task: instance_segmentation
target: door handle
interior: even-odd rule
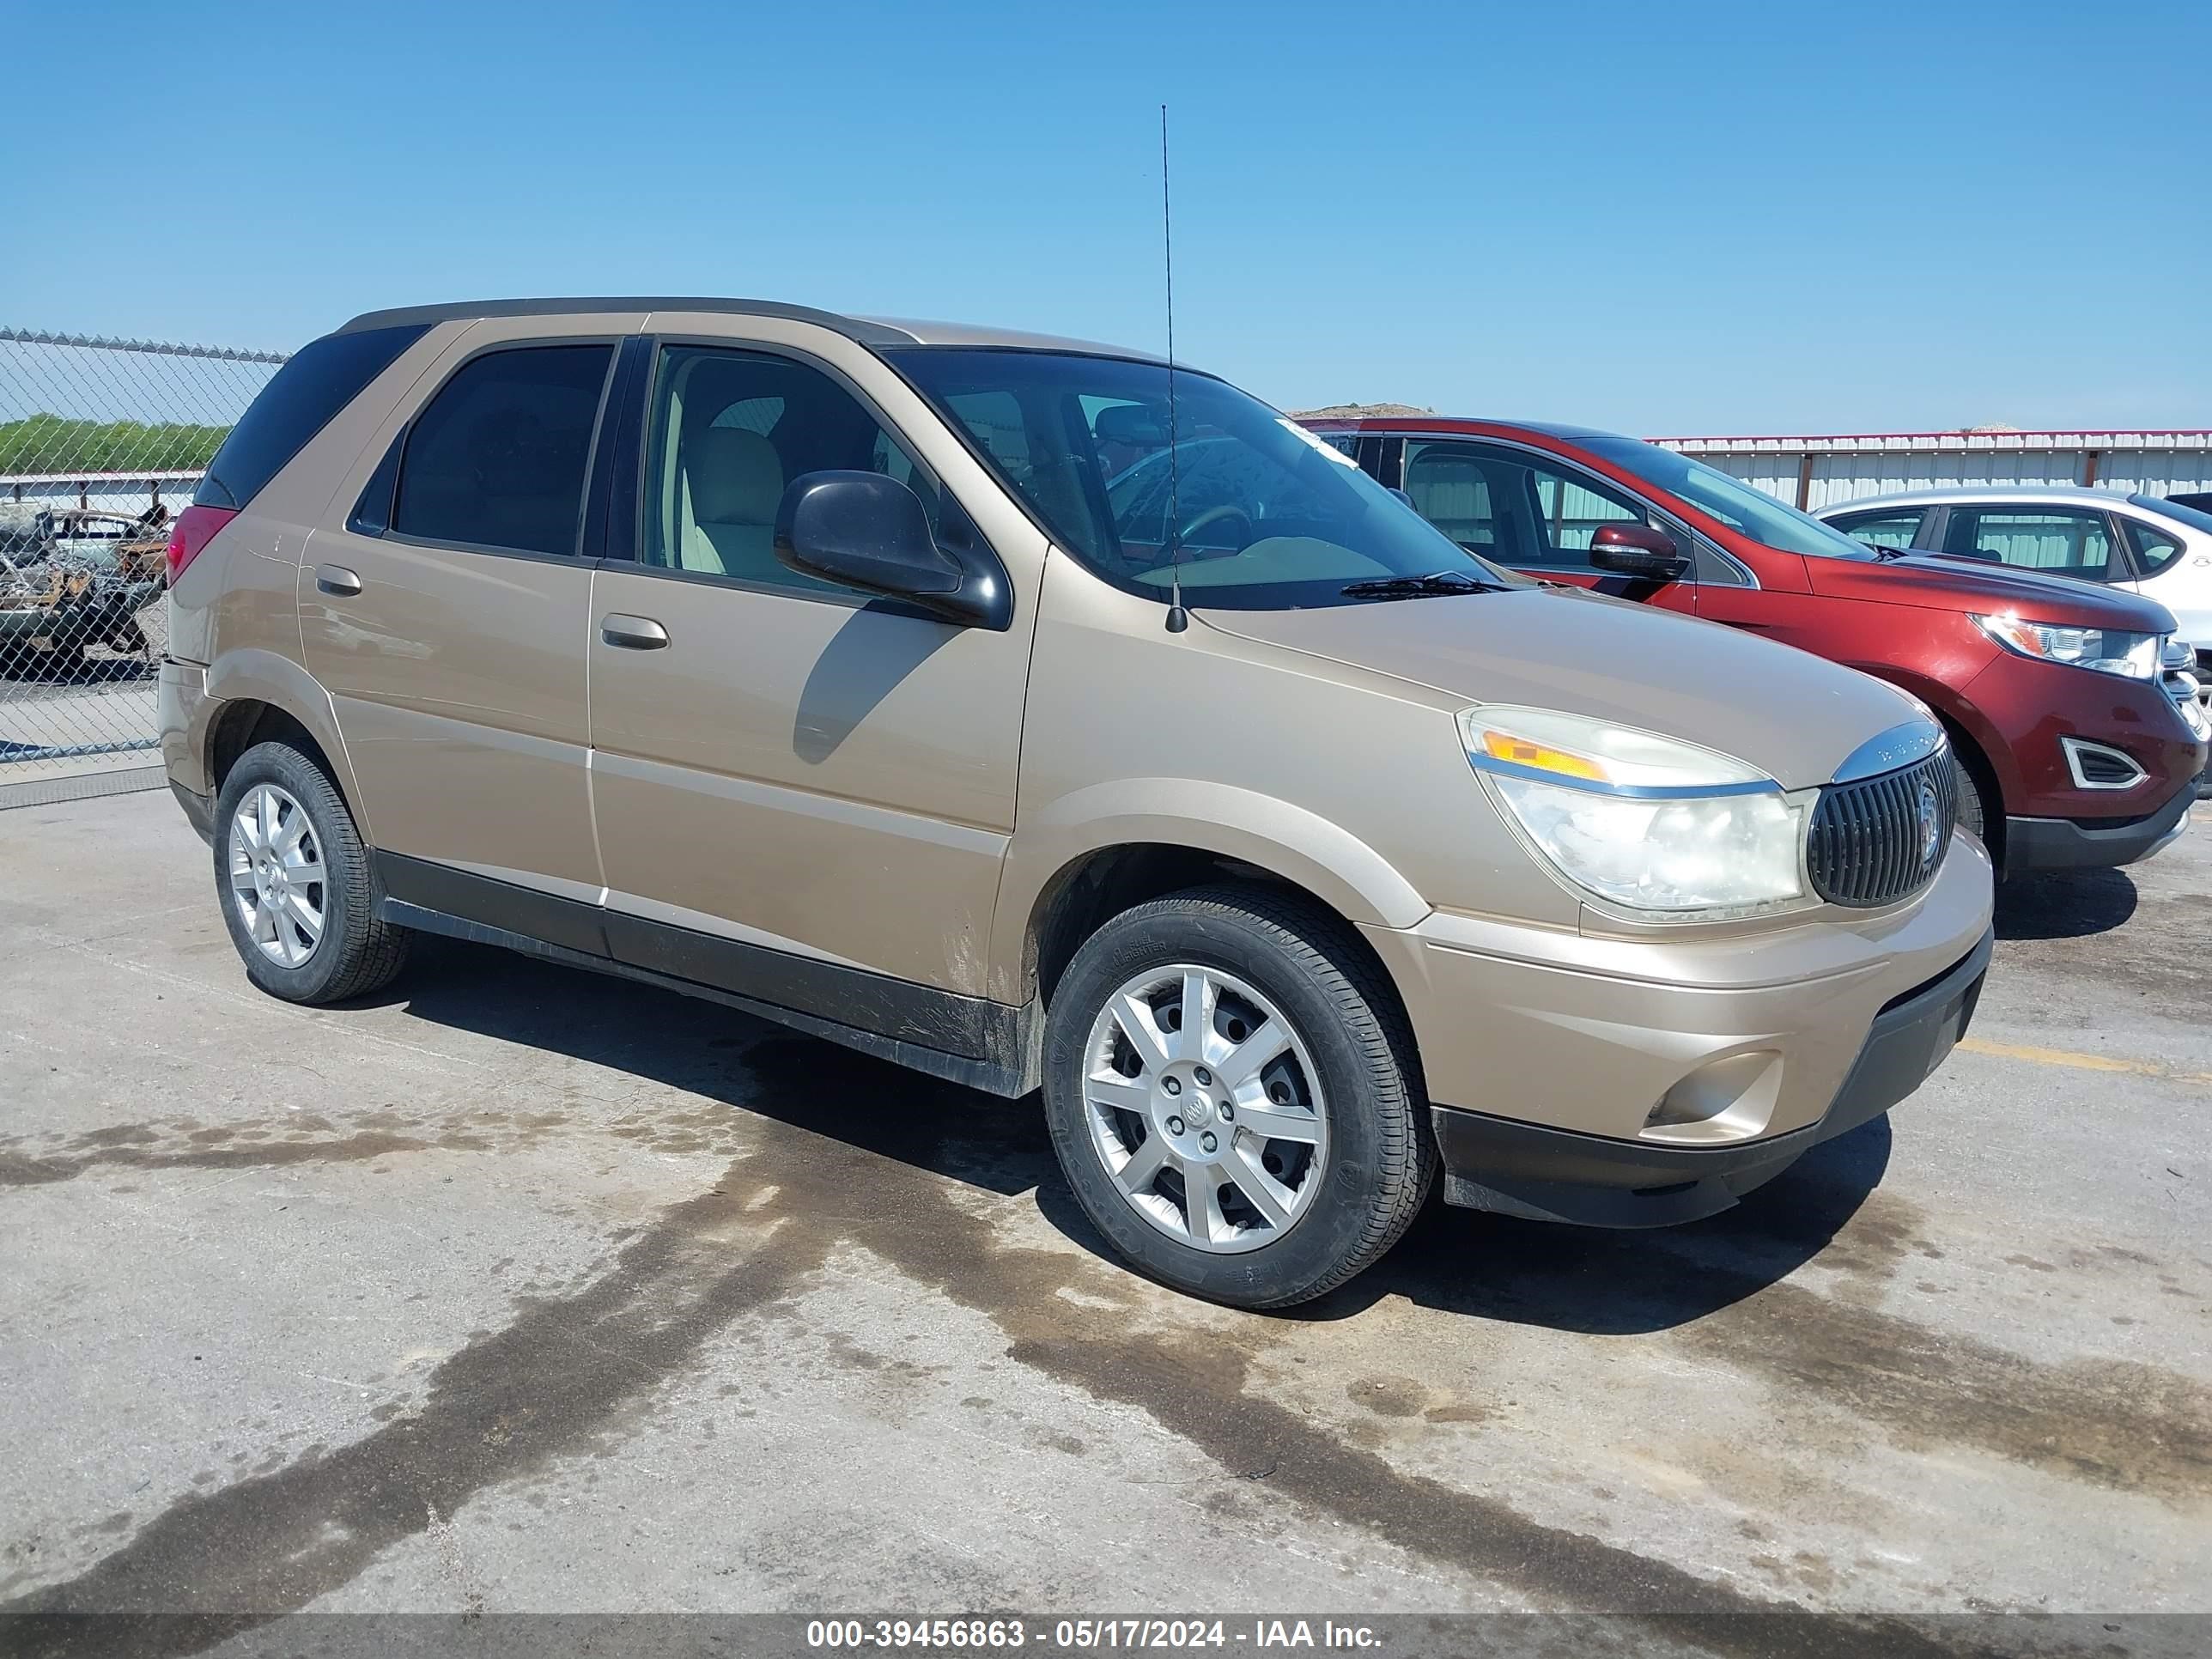
[[[319,591],[326,594],[342,597],[357,596],[362,592],[363,585],[358,574],[349,568],[332,564],[320,564],[315,568],[316,583]]]
[[[648,650],[665,648],[670,644],[670,635],[664,626],[653,619],[621,613],[612,613],[602,618],[601,638],[607,646],[625,649]]]

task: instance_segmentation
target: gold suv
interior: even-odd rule
[[[1032,336],[700,298],[499,301],[366,314],[294,356],[228,438],[171,541],[171,652],[160,671],[164,756],[176,797],[212,848],[216,896],[251,980],[289,1000],[336,1002],[391,980],[417,931],[456,934],[708,997],[969,1085],[1042,1100],[1071,1188],[1105,1237],[1143,1270],[1192,1293],[1249,1307],[1296,1304],[1358,1273],[1401,1236],[1441,1169],[1449,1201],[1526,1216],[1637,1227],[1705,1216],[1917,1086],[1970,1018],[1990,954],[1990,866],[1956,813],[1944,735],[1915,700],[1849,670],[1733,630],[1519,578],[1461,549],[1328,444],[1222,380],[1133,351]]]

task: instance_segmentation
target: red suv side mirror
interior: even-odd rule
[[[1656,527],[1637,523],[1614,523],[1600,526],[1593,534],[1589,562],[1598,568],[1653,582],[1676,580],[1688,572],[1691,564],[1671,534]]]

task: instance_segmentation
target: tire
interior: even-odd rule
[[[1287,1307],[1320,1296],[1369,1267],[1398,1241],[1422,1207],[1437,1162],[1411,1033],[1387,983],[1340,921],[1310,901],[1267,888],[1237,884],[1195,889],[1137,906],[1109,920],[1078,950],[1050,1000],[1044,1041],[1044,1106],[1056,1153],[1082,1210],[1123,1258],[1165,1285],[1216,1302],[1255,1310]],[[1216,988],[1203,1001],[1221,1075],[1210,1073],[1183,1040],[1176,970],[1188,967]],[[1161,1001],[1147,1013],[1121,1014],[1121,994],[1159,979]],[[1254,1074],[1237,1079],[1271,1043],[1268,1020],[1291,1032],[1287,1048]],[[1148,1062],[1129,1033],[1150,1024]],[[1255,1132],[1261,1122],[1291,1132],[1287,1139]],[[1172,1115],[1195,1101],[1194,1122]]]
[[[1987,845],[1988,838],[1985,829],[1988,816],[1981,789],[1973,775],[1954,750],[1952,760],[1958,805],[1958,823]]]
[[[362,995],[389,983],[404,964],[412,934],[376,915],[380,893],[372,861],[343,799],[320,765],[286,743],[257,744],[237,760],[224,780],[216,811],[213,866],[221,911],[252,982],[287,1002],[316,1006]],[[257,889],[254,848],[243,840],[238,814],[249,799],[276,805],[278,830],[265,844],[281,850],[288,835],[293,844],[274,856],[291,872],[319,871],[319,879],[285,882],[319,918],[319,932],[302,948],[308,932],[293,910]],[[246,914],[249,905],[257,915],[292,927],[278,939],[261,939]]]

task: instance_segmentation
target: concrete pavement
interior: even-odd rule
[[[10,1432],[0,1439],[0,1609],[293,1610],[1397,1609],[2212,1611],[2212,1159],[2211,843],[2200,830],[2151,864],[2011,892],[1972,1043],[1892,1117],[1828,1146],[1733,1212],[1672,1233],[1598,1235],[1437,1210],[1381,1268],[1295,1318],[1248,1316],[1182,1301],[1106,1261],[1061,1185],[1032,1103],[1000,1103],[673,995],[439,941],[374,1006],[306,1012],[248,988],[216,912],[208,855],[164,795],[0,812],[0,1266]]]

